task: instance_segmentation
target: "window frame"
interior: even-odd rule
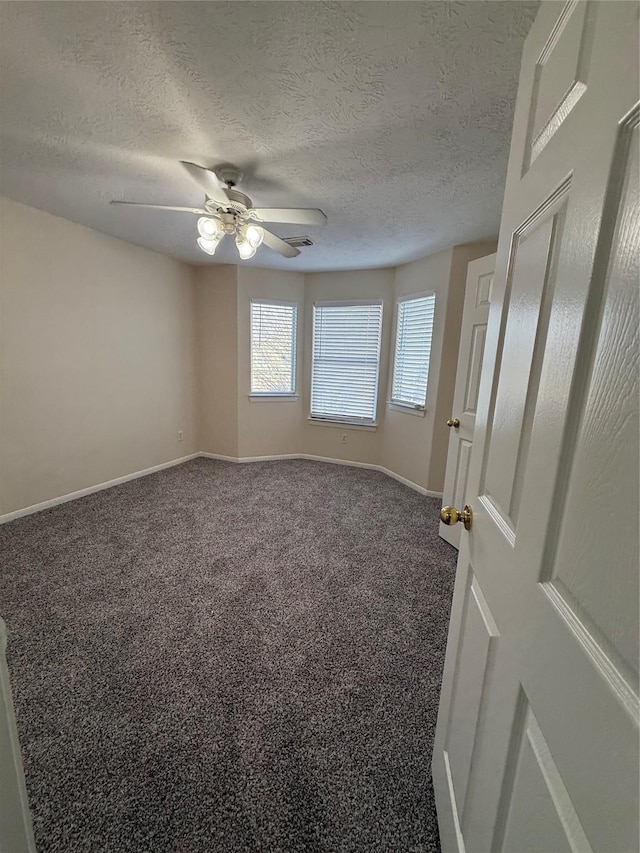
[[[437,292],[433,290],[427,290],[396,297],[395,304],[392,345],[390,356],[390,364],[387,406],[390,410],[419,417],[424,417],[427,411],[427,402],[432,363],[433,345],[435,330]],[[433,322],[431,340],[431,346],[429,352],[429,364],[425,389],[425,395],[423,404],[417,404],[407,401],[393,399],[393,390],[396,368],[396,360],[398,341],[398,325],[400,313],[400,307],[402,303],[423,299],[428,297],[433,297]]]
[[[261,401],[294,401],[299,398],[297,387],[298,383],[298,359],[297,355],[298,341],[298,328],[299,314],[297,301],[270,299],[258,297],[250,298],[249,315],[249,398],[252,402]],[[291,358],[292,391],[253,391],[253,354],[254,350],[253,331],[253,305],[270,305],[278,307],[288,307],[293,309]]]
[[[363,430],[376,430],[378,417],[380,377],[382,358],[382,350],[384,326],[384,298],[371,298],[369,299],[323,300],[314,301],[312,306],[311,333],[310,381],[309,388],[309,412],[308,421],[317,425],[336,426],[348,426],[352,428]],[[359,306],[380,306],[380,322],[377,353],[377,366],[375,380],[373,419],[368,419],[331,416],[314,415],[312,410],[313,400],[313,388],[314,360],[316,333],[316,308],[347,307],[356,307]]]

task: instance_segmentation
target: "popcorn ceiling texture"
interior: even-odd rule
[[[1,190],[11,198],[191,263],[238,262],[234,245],[227,239],[213,260],[195,246],[195,220],[191,215],[109,207],[110,198],[180,205],[201,205],[203,196],[177,164],[183,158],[209,166],[228,160],[242,167],[247,177],[241,188],[260,206],[320,206],[330,217],[326,229],[305,229],[317,245],[288,261],[262,246],[252,263],[305,271],[395,265],[455,244],[487,238],[498,232],[521,50],[538,3],[473,1],[469,2],[160,2],[113,3],[5,2],[0,5]],[[277,226],[282,237],[302,233],[299,226]]]

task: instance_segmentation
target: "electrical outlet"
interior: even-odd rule
[[[340,437],[340,442],[346,444],[348,440],[348,434],[346,433],[342,433]]]
[[[182,441],[184,438],[184,434],[182,430],[179,430],[177,434],[178,441]]]

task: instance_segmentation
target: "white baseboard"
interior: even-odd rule
[[[240,461],[237,457],[232,457],[219,454],[215,454],[207,452],[201,452],[198,454],[200,457],[214,459],[222,461],[231,462],[238,462]]]
[[[73,500],[78,499],[102,490],[110,488],[135,479],[140,478],[183,463],[200,456],[200,453],[195,453],[160,464],[146,469],[129,474],[89,487],[23,508],[0,516],[0,525],[5,523]]]
[[[198,454],[201,457],[208,458],[235,463],[246,463],[290,459],[295,459],[304,458],[299,454],[286,454],[248,457],[233,457],[206,452],[202,452]]]
[[[407,479],[393,471],[382,466],[378,466],[378,470],[392,478],[425,496],[442,499],[444,493],[436,491],[429,490]]]
[[[198,452],[80,490],[11,512],[0,516],[0,525],[11,521],[121,484],[183,463],[195,458],[201,457],[236,463],[245,463],[293,459],[303,459],[378,471],[398,481],[425,496],[442,498],[442,493],[428,490],[419,485],[384,467],[376,464],[305,454],[286,454],[250,457],[233,457],[205,452]]]
[[[281,454],[265,456],[247,457],[233,457],[203,452],[199,456],[235,463],[243,463],[265,461],[272,461],[288,459],[303,459],[366,469],[378,471],[392,478],[425,496],[442,498],[443,493],[426,489],[391,470],[376,464],[314,455],[302,453],[296,454]]]
[[[375,464],[336,458],[326,457],[309,454],[299,454],[298,458],[346,466],[380,471],[380,467]]]
[[[353,467],[363,468],[380,472],[391,478],[395,479],[413,490],[425,496],[442,498],[442,492],[431,491],[385,467],[377,464],[317,456],[308,454],[300,454],[297,458],[307,459],[348,466]]]

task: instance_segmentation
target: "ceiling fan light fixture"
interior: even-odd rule
[[[219,240],[224,233],[222,225],[218,220],[207,217],[200,217],[197,222],[198,232],[203,239],[208,241]]]
[[[197,242],[198,246],[206,253],[210,255],[214,255],[221,238],[213,239],[207,239],[202,237],[198,237]]]
[[[264,236],[264,232],[262,228],[256,225],[251,224],[246,227],[244,232],[244,236],[247,242],[255,249],[256,249],[262,244]]]
[[[180,161],[181,165],[205,195],[204,206],[192,207],[133,202],[122,200],[112,200],[111,204],[197,214],[197,244],[202,251],[211,256],[215,254],[218,244],[225,235],[234,236],[241,260],[251,259],[262,244],[286,258],[293,258],[300,254],[298,245],[312,245],[310,240],[295,245],[287,242],[262,224],[279,223],[303,225],[324,225],[328,217],[318,208],[255,208],[251,199],[235,187],[242,176],[237,168],[229,165],[213,170],[188,161]]]
[[[256,248],[249,243],[240,233],[236,237],[236,243],[239,255],[242,260],[247,260],[255,256]]]

